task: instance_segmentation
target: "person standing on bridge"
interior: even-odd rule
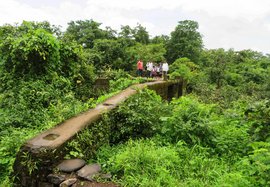
[[[142,76],[143,72],[143,63],[140,59],[137,63],[137,74],[138,76]]]
[[[152,77],[156,79],[157,77],[157,69],[156,64],[154,65],[153,66],[151,73]]]
[[[149,78],[153,76],[152,75],[153,64],[150,60],[146,65],[147,73],[147,75]]]
[[[163,80],[167,80],[167,73],[169,69],[168,63],[166,62],[165,61],[162,65],[162,72]]]

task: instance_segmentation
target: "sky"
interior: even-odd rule
[[[120,30],[121,25],[128,25],[135,27],[139,23],[144,26],[152,37],[161,34],[169,35],[175,28],[180,20],[193,20],[199,22],[199,31],[203,36],[204,45],[206,49],[223,48],[227,49],[232,48],[236,50],[250,49],[265,53],[270,53],[270,0],[0,0],[0,26],[7,23],[11,24],[20,23],[24,20],[31,21],[48,21],[52,24],[61,26],[63,31],[68,27],[67,23],[71,21],[91,19],[102,24],[103,27],[108,26],[116,30]]]

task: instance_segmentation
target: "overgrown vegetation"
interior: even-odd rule
[[[175,99],[169,103],[163,101],[151,91],[145,90],[129,99],[121,106],[107,115],[104,120],[100,122],[100,127],[107,127],[106,131],[102,137],[107,137],[105,141],[93,150],[91,155],[80,155],[85,159],[89,158],[89,162],[99,162],[105,170],[113,175],[113,181],[123,186],[269,186],[269,160],[270,156],[269,127],[270,118],[269,91],[269,57],[249,50],[240,52],[218,50],[204,51],[206,53],[219,55],[209,56],[196,65],[187,58],[176,60],[172,67],[171,75],[181,76],[188,79],[188,95]],[[219,60],[226,64],[217,69],[218,65],[214,66],[206,66],[207,62],[219,63],[214,60]],[[78,145],[90,147],[84,137],[74,142]],[[252,66],[255,74],[259,71],[260,79],[255,75],[242,69],[244,63],[247,70]],[[247,62],[239,62],[239,56],[250,54]],[[76,154],[85,153],[81,148]],[[241,79],[232,81],[234,77],[241,77]],[[248,85],[254,85],[251,90]],[[260,69],[263,63],[264,68]]]
[[[65,32],[47,22],[24,22],[18,25],[4,25],[0,27],[0,174],[0,186],[10,186],[12,182],[9,178],[17,151],[24,142],[43,130],[50,128],[66,119],[90,108],[123,89],[132,84],[145,81],[144,79],[133,79],[137,60],[162,62],[167,60],[170,65],[169,78],[183,77],[187,82],[186,95],[169,103],[164,101],[152,91],[145,90],[134,96],[81,134],[67,146],[68,152],[67,157],[78,157],[101,164],[105,172],[112,172],[113,181],[124,186],[257,186],[270,186],[270,144],[269,140],[270,110],[270,56],[251,50],[238,51],[219,49],[208,50],[203,48],[202,36],[198,31],[198,23],[190,20],[180,21],[170,36],[157,36],[150,38],[146,28],[139,24],[134,28],[122,26],[119,33],[111,28],[101,29],[100,24],[92,20],[70,22]],[[109,90],[96,90],[93,85],[98,77],[109,78],[111,86]],[[36,166],[26,162],[33,170]]]
[[[257,110],[250,111],[252,104],[244,103],[239,101],[230,108],[222,110],[217,105],[200,103],[198,96],[186,96],[175,100],[169,104],[163,103],[155,97],[146,99],[149,104],[155,102],[160,110],[155,106],[155,113],[150,105],[146,110],[150,112],[150,121],[148,121],[149,113],[140,110],[140,106],[132,105],[132,111],[136,111],[136,115],[129,115],[122,118],[118,118],[119,114],[125,115],[127,110],[122,111],[122,107],[127,108],[130,104],[131,100],[141,103],[143,107],[147,107],[146,101],[139,96],[136,96],[126,103],[116,111],[110,114],[112,117],[110,126],[114,127],[114,118],[122,120],[117,125],[121,126],[120,130],[113,128],[108,131],[116,130],[111,138],[104,142],[102,147],[90,157],[89,162],[97,162],[101,163],[106,172],[111,172],[113,176],[113,181],[124,186],[240,186],[269,186],[269,140],[258,141],[255,137],[260,137],[261,129],[267,127],[269,123],[269,119],[261,113],[257,116],[258,112],[263,108],[264,111],[270,110],[266,100],[256,102],[254,105],[258,106]],[[119,133],[126,136],[130,132],[134,132],[129,135],[129,139],[121,137],[121,144],[116,144],[115,138]],[[262,117],[264,122],[259,128],[253,125],[258,123]],[[147,124],[153,122],[150,129],[147,128]],[[246,111],[251,112],[248,115],[256,118],[247,117]],[[141,119],[143,123],[139,123],[137,119]],[[146,129],[149,133],[145,134]],[[83,138],[81,142],[85,142]]]

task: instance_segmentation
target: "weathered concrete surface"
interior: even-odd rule
[[[38,186],[39,182],[47,182],[47,176],[51,173],[52,169],[51,165],[55,165],[58,162],[63,159],[64,153],[62,149],[66,143],[70,140],[79,132],[86,127],[100,118],[104,112],[111,110],[116,107],[121,103],[125,101],[129,97],[137,93],[137,90],[147,87],[150,89],[154,90],[163,97],[163,99],[170,99],[174,96],[176,97],[180,96],[179,93],[182,93],[182,83],[178,81],[157,81],[153,82],[148,82],[143,84],[139,84],[131,86],[118,94],[108,99],[104,102],[98,105],[94,108],[67,120],[53,128],[46,131],[27,141],[25,145],[21,147],[20,153],[19,151],[14,165],[14,171],[17,181],[18,181],[16,186]],[[35,164],[39,171],[33,172],[29,172],[29,169],[27,165],[23,165],[22,163],[26,163],[25,158],[29,159]],[[28,154],[28,157],[24,156]]]

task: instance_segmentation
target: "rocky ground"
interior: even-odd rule
[[[108,179],[107,180],[111,178],[111,175],[102,173],[102,170],[100,165],[95,163],[93,164],[86,164],[85,160],[79,159],[68,159],[70,160],[65,160],[60,163],[55,169],[55,172],[47,176],[48,182],[50,182],[43,186],[46,187],[57,187],[55,186],[64,187],[115,187],[119,186],[115,184],[110,182],[97,182],[97,179],[104,180]]]

